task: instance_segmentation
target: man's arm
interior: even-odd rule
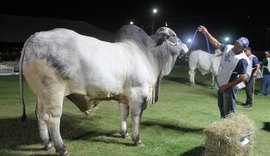
[[[238,77],[231,82],[228,83],[224,85],[219,88],[219,93],[224,93],[226,89],[227,90],[229,88],[234,86],[245,80],[246,80],[247,75],[245,74],[240,74],[242,75],[238,75],[240,76]]]
[[[254,77],[256,77],[258,72],[260,68],[260,64],[256,64],[256,68],[253,74]]]
[[[206,34],[210,42],[214,47],[219,49],[221,44],[221,43],[208,32],[207,28],[203,27],[205,26],[200,25],[198,28],[198,31],[204,33],[202,34]]]

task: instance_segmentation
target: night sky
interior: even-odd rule
[[[230,3],[229,1],[224,2],[218,1],[184,1],[180,0],[176,1],[169,0],[159,1],[128,1],[130,0],[122,1],[70,1],[66,2],[62,1],[43,1],[29,2],[21,1],[20,4],[11,0],[5,5],[0,5],[0,13],[15,15],[55,18],[63,19],[84,21],[105,30],[115,33],[122,25],[127,24],[131,21],[136,25],[143,28],[146,32],[150,33],[153,19],[155,20],[155,29],[160,26],[164,26],[166,22],[170,28],[172,28],[183,42],[192,37],[197,27],[202,24],[208,28],[209,32],[221,42],[223,42],[224,37],[228,35],[231,39],[228,43],[233,43],[239,36],[245,36],[249,38],[251,48],[260,51],[265,51],[270,48],[270,31],[270,5],[257,1],[252,3],[245,1],[234,1]],[[195,48],[205,49],[206,47],[204,36],[200,33],[198,33],[192,46]],[[157,8],[159,12],[153,16],[152,9]]]

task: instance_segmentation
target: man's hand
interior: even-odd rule
[[[205,27],[201,25],[198,27],[198,31],[203,33],[204,34],[208,33],[207,27],[206,29]]]
[[[228,88],[228,84],[224,84],[226,85],[221,86],[218,91],[220,93],[224,93],[227,88]]]

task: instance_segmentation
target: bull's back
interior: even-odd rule
[[[134,54],[129,53],[129,50],[122,45],[118,45],[111,43],[98,40],[94,38],[81,35],[69,30],[63,29],[56,29],[49,31],[36,33],[27,40],[24,46],[24,52],[25,54],[23,64],[23,69],[27,81],[31,83],[32,86],[42,88],[42,86],[51,86],[47,83],[41,84],[49,79],[51,84],[62,83],[72,83],[67,85],[73,90],[75,89],[79,92],[83,92],[85,86],[92,86],[97,89],[98,87],[102,90],[117,90],[123,86],[123,81],[130,73],[134,73],[135,71],[130,70],[132,66],[135,70],[136,64],[128,65],[132,62],[139,63],[134,60]],[[118,86],[111,86],[115,84]],[[38,88],[34,89],[38,91]],[[108,85],[103,85],[107,83]]]

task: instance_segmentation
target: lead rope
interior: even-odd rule
[[[198,30],[196,28],[196,30],[193,36],[192,41],[191,41],[189,46],[188,49],[189,51],[185,54],[180,56],[179,54],[179,57],[180,59],[184,56],[190,53],[190,48],[193,43],[194,40]]]
[[[211,52],[208,38],[206,34],[204,34],[204,35],[206,39],[207,47],[208,49],[208,53],[211,54]],[[211,68],[212,74],[214,74],[213,65],[213,56],[212,55],[208,55],[212,58],[210,58],[211,62]],[[217,81],[217,78],[215,74],[214,77],[215,80],[213,81],[215,81],[219,89],[219,87],[220,87]]]
[[[197,28],[194,34],[190,44],[188,48],[190,50],[191,47],[197,34],[198,30]],[[211,53],[210,47],[207,35],[205,33],[204,35],[206,40],[208,51],[208,53]],[[190,52],[189,51],[189,53],[190,53]]]
[[[196,35],[198,31],[198,30],[197,28],[194,34],[190,44],[188,48],[189,50],[191,46],[192,45]]]

